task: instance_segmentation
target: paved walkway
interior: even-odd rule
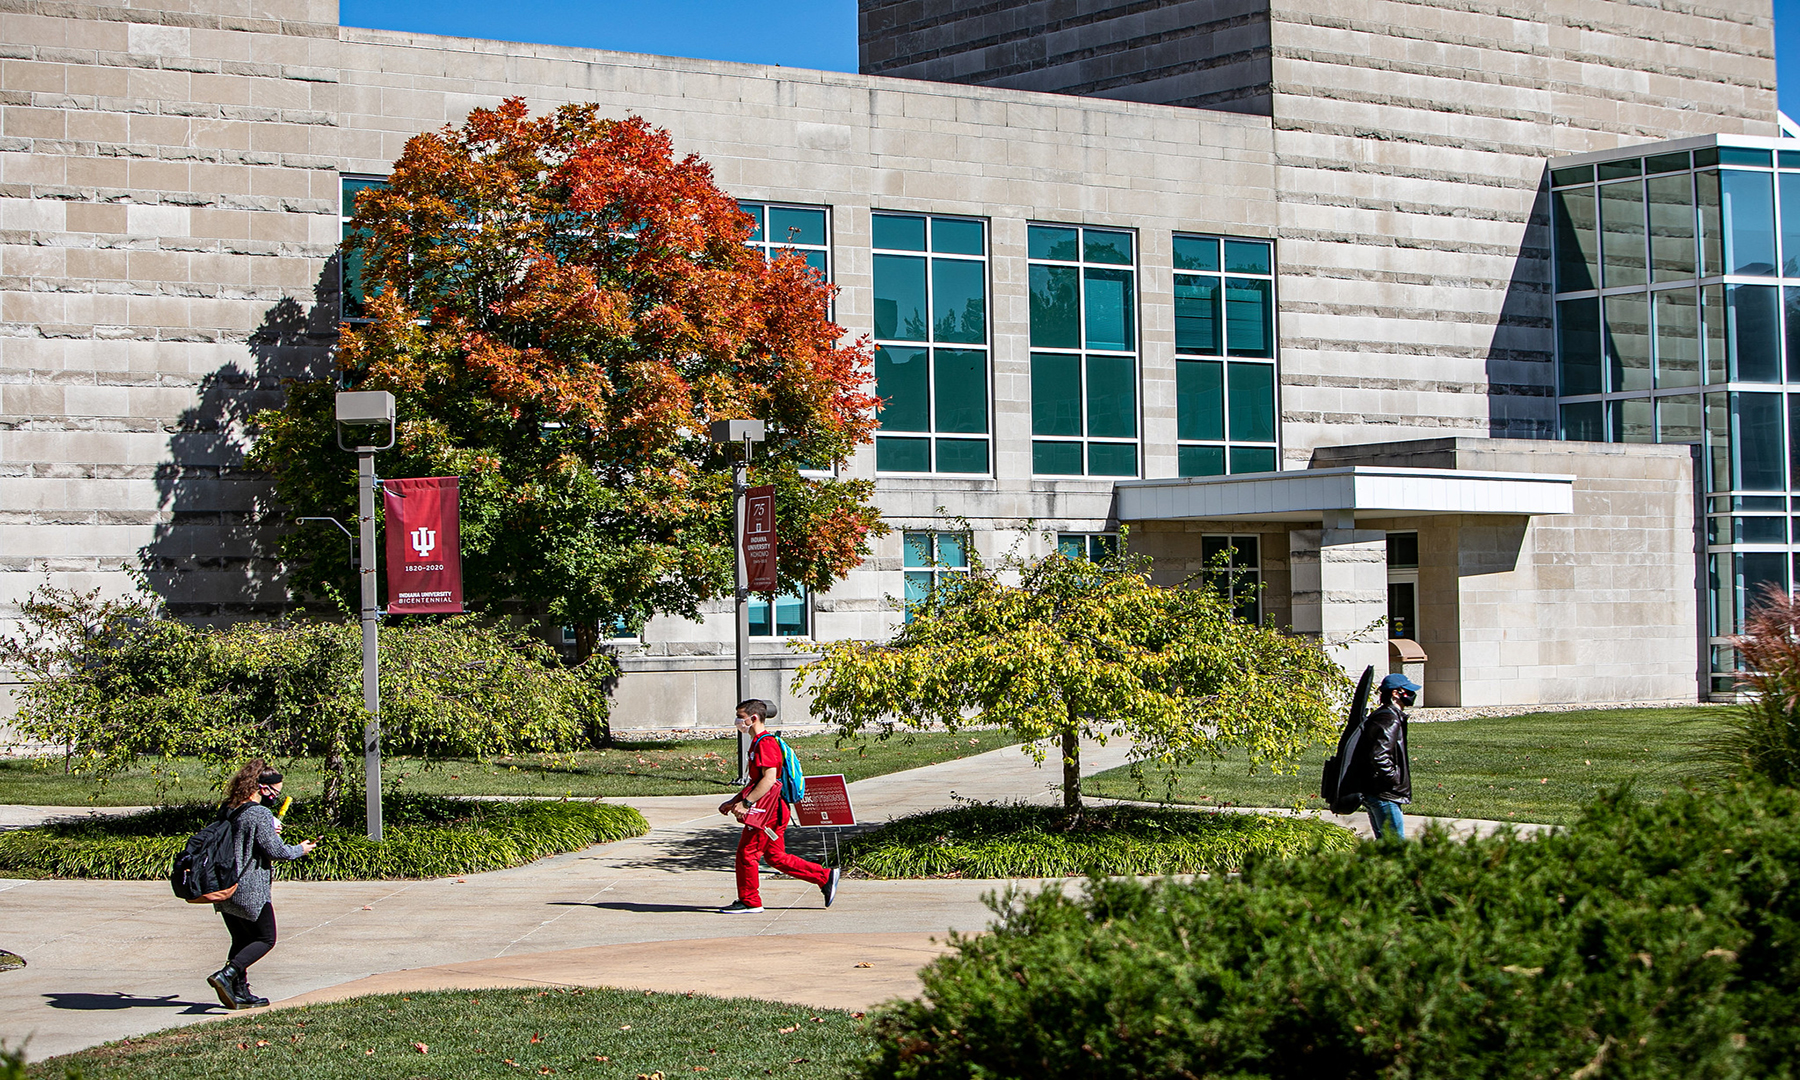
[[[757,980],[770,997],[820,1007],[859,1009],[918,991],[917,969],[944,949],[945,931],[978,932],[992,920],[981,898],[997,888],[993,880],[846,881],[834,908],[825,911],[816,887],[766,874],[763,914],[726,916],[715,911],[736,895],[731,863],[738,828],[716,813],[717,795],[614,800],[638,806],[653,828],[646,836],[491,873],[415,882],[281,882],[276,889],[281,944],[254,969],[256,990],[283,1005],[396,990],[527,985],[594,985],[727,995],[748,981],[753,959]],[[0,974],[0,1036],[12,1044],[29,1035],[33,1059],[222,1014],[203,979],[224,960],[225,934],[212,910],[177,901],[162,882],[42,881],[0,880],[0,947],[26,956],[29,968]],[[935,766],[859,781],[850,790],[861,820],[876,821],[952,804],[954,797],[1049,802],[1058,798],[1060,765],[1036,766],[1014,746]],[[1127,746],[1083,749],[1084,775],[1125,763]],[[13,808],[5,819],[20,824],[69,810]],[[797,829],[796,851],[819,859],[821,838]],[[748,948],[750,937],[779,937],[781,946]],[[1346,817],[1340,821],[1366,835],[1367,820]]]

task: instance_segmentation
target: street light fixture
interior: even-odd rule
[[[373,841],[382,840],[378,627],[379,609],[377,589],[376,528],[374,519],[375,491],[378,483],[374,469],[374,455],[395,445],[396,408],[394,396],[388,391],[339,391],[335,398],[335,415],[339,448],[352,451],[344,441],[348,433],[358,458],[358,529],[364,701],[367,714],[364,737],[366,817],[368,838]]]
[[[747,475],[754,443],[764,441],[767,427],[762,419],[716,420],[709,427],[710,440],[720,445],[741,444],[744,452],[733,464],[733,535],[734,557],[736,698],[732,704],[748,699],[749,693],[746,665],[748,642],[748,575],[743,534],[746,508]],[[740,784],[749,782],[750,736],[740,731],[737,735]]]

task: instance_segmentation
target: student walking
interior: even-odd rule
[[[719,813],[732,815],[744,824],[736,854],[737,901],[719,910],[724,913],[753,913],[763,911],[759,887],[759,864],[764,857],[778,870],[790,876],[820,886],[827,909],[835,902],[841,870],[827,868],[785,852],[785,831],[791,812],[781,794],[782,749],[778,738],[765,730],[765,719],[772,709],[767,701],[749,698],[738,705],[736,727],[753,735],[749,769],[752,783],[737,796],[720,805]]]
[[[1375,838],[1405,840],[1402,806],[1410,803],[1411,789],[1405,708],[1412,705],[1421,686],[1404,675],[1396,673],[1385,677],[1379,686],[1380,706],[1367,719],[1358,755],[1360,788]]]
[[[296,860],[313,851],[317,841],[304,841],[298,845],[287,845],[280,837],[282,823],[265,804],[279,797],[283,784],[283,775],[256,758],[241,768],[229,781],[224,808],[234,822],[238,886],[228,899],[213,903],[231,935],[230,952],[227,965],[207,978],[224,1007],[231,1010],[268,1005],[268,999],[253,995],[247,981],[247,969],[271,950],[277,941],[275,914],[271,900],[272,860]]]

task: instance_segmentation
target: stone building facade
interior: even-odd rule
[[[832,73],[345,28],[331,0],[168,0],[83,6],[16,0],[0,20],[0,605],[45,582],[122,588],[136,567],[179,613],[209,619],[268,615],[286,602],[272,541],[289,523],[242,461],[248,415],[279,400],[281,379],[323,373],[341,312],[336,259],[347,191],[383,176],[409,136],[517,94],[539,110],[578,100],[662,125],[773,231],[792,222],[840,290],[836,320],[883,345],[875,373],[891,406],[881,438],[842,468],[873,479],[892,533],[831,593],[776,602],[751,659],[766,696],[784,696],[793,640],[883,636],[902,620],[905,594],[955,570],[960,551],[1099,544],[1125,521],[1169,578],[1252,535],[1262,616],[1329,635],[1410,596],[1403,620],[1428,654],[1433,704],[1689,698],[1703,685],[1694,471],[1688,447],[1560,442],[1548,161],[1676,138],[1772,139],[1777,135],[1771,10],[1763,3],[1497,3],[996,3],[864,0],[862,74]],[[660,618],[621,650],[618,722],[627,727],[710,722],[732,695],[729,615],[694,623]],[[895,311],[974,297],[984,318],[962,339],[923,341]],[[1223,517],[1207,518],[1264,470],[1320,473],[1311,486],[1278,483]],[[951,410],[931,386],[977,387],[986,409]],[[956,295],[915,291],[912,275],[941,264]],[[1388,662],[1380,639],[1343,645],[1346,662]]]

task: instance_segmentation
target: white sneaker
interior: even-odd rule
[[[751,905],[739,899],[722,908],[718,909],[720,913],[732,914],[749,913],[761,913],[764,909],[759,905]]]

